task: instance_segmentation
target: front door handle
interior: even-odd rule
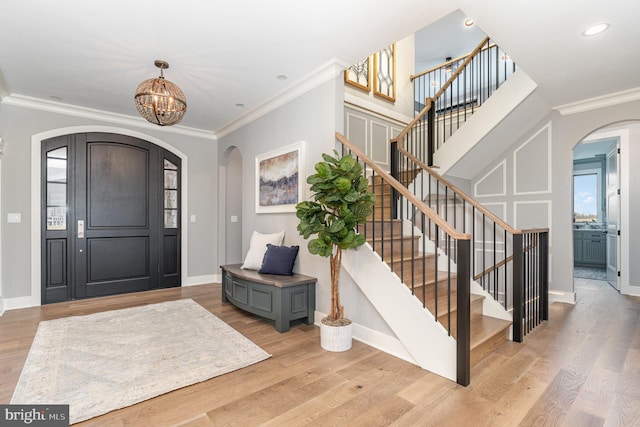
[[[85,236],[85,227],[84,220],[78,220],[77,223],[77,238],[80,239],[84,238]]]

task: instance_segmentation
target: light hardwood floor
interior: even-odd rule
[[[577,426],[640,426],[640,298],[622,297],[606,283],[577,279],[576,288],[578,300],[575,306],[557,303],[550,306],[550,320],[527,336],[523,344],[507,342],[472,369],[471,385],[465,388],[356,341],[350,351],[343,353],[324,352],[319,345],[319,330],[316,326],[298,325],[281,335],[268,322],[221,303],[219,285],[205,285],[72,302],[6,312],[0,319],[0,402],[9,403],[39,321],[183,298],[192,298],[273,355],[266,361],[87,421],[77,426],[254,426],[258,425],[287,426],[307,425],[356,426],[394,425],[403,426],[538,426],[548,425]]]

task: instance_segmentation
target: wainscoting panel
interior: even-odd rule
[[[513,156],[513,161],[514,165],[513,169],[514,191],[515,196],[516,195],[551,193],[551,124],[550,122],[514,151]]]
[[[503,159],[500,163],[491,170],[484,176],[477,181],[474,186],[474,197],[502,196],[506,196],[506,159]]]

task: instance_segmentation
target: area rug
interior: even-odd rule
[[[600,269],[580,267],[574,267],[574,277],[579,278],[606,281],[607,279],[607,273],[606,269]]]
[[[269,354],[194,301],[188,299],[41,322],[39,326],[11,401],[12,404],[70,404],[70,420],[72,424],[155,397],[161,394],[236,370],[269,358]]]

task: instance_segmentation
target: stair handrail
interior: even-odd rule
[[[428,180],[429,191],[433,180],[437,189],[444,187],[445,197],[450,190],[453,196],[453,223],[455,228],[456,220],[455,209],[457,197],[461,199],[463,208],[462,230],[465,231],[465,213],[470,209],[474,229],[472,233],[473,253],[479,250],[482,254],[482,270],[477,274],[471,272],[471,277],[495,300],[508,310],[507,290],[511,290],[513,315],[513,340],[521,342],[525,334],[530,331],[542,321],[548,319],[548,228],[516,229],[499,218],[452,183],[438,174],[395,141],[392,145],[392,170],[404,175],[408,169],[401,171],[399,166],[405,163],[410,164],[416,178],[419,188],[425,189],[424,179]],[[493,240],[489,241],[489,251],[493,251],[493,261],[487,269],[485,263],[487,250],[484,234],[485,226],[482,225],[482,236],[480,241],[475,230],[476,214],[481,214],[482,224],[488,222],[493,230]],[[504,236],[503,245],[504,259],[499,261],[496,257],[496,227],[500,227]],[[445,222],[449,220],[447,214],[449,210],[445,201],[444,213],[440,212],[439,203],[434,210],[440,215],[444,215]],[[511,236],[512,255],[507,257],[507,236]],[[504,288],[498,288],[498,273],[504,275]],[[508,281],[507,264],[511,264],[511,281]],[[424,202],[431,207],[431,195]],[[471,265],[476,266],[475,256]],[[438,204],[439,197],[435,196]],[[480,243],[480,247],[475,246]]]
[[[456,230],[420,199],[412,193],[402,184],[383,169],[375,162],[370,160],[368,156],[339,132],[335,132],[336,139],[340,142],[359,158],[363,160],[366,164],[386,181],[403,197],[409,201],[454,239],[463,240],[471,240],[471,235],[468,233],[462,233]]]
[[[447,81],[435,95],[426,99],[425,107],[420,112],[397,136],[391,139],[391,142],[397,142],[407,134],[415,124],[419,122],[431,109],[436,100],[450,87],[453,81],[457,78],[473,59],[476,54],[482,50],[484,45],[489,41],[489,37],[487,36],[480,42],[472,52],[467,55],[463,63],[455,70]],[[412,80],[418,76],[411,76]]]
[[[426,172],[439,182],[454,191],[461,198],[476,208],[476,209],[495,222],[510,234],[520,234],[531,233],[548,232],[549,228],[516,229],[501,219],[471,197],[458,187],[445,178],[433,171],[433,169],[429,167],[406,150],[398,145],[397,150],[406,156],[424,171]]]
[[[484,45],[488,43],[489,38],[487,35],[467,57],[461,65],[454,71],[450,77],[440,89],[434,96],[434,100],[436,100],[451,86],[453,82],[463,71],[469,64],[473,59],[482,49]]]
[[[425,70],[419,73],[415,74],[409,76],[410,82],[424,75],[437,70],[448,65],[456,63],[474,54],[474,51],[464,54],[433,67]],[[480,50],[484,50],[492,48],[497,45],[493,43],[483,48]]]
[[[456,342],[456,381],[463,386],[470,384],[471,320],[471,247],[472,237],[469,233],[459,232],[441,217],[422,200],[389,173],[382,168],[340,133],[336,131],[335,136],[337,141],[352,154],[356,156],[357,160],[363,163],[365,168],[370,168],[372,179],[371,184],[374,195],[376,174],[412,208],[411,235],[414,236],[418,226],[421,237],[423,250],[421,261],[424,269],[426,240],[435,243],[434,270],[434,305],[427,310],[432,310],[433,320],[443,326],[439,319],[438,300],[438,264],[439,253],[446,255],[446,261],[442,259],[447,269],[440,271],[443,275],[442,284],[447,287],[443,290],[446,299],[444,303],[447,327],[443,329],[451,336],[452,326],[451,302],[452,298],[452,263],[455,263],[456,290],[455,295],[456,312],[455,316]],[[407,282],[402,266],[405,260],[401,260],[399,271],[391,268],[392,272],[396,273],[401,282],[410,287],[412,295],[416,296],[413,282]],[[430,230],[433,226],[435,238],[431,238],[426,232],[425,223],[429,224]],[[422,304],[426,310],[426,288],[422,285]],[[414,260],[412,257],[409,277],[413,275]],[[381,198],[383,209],[381,216],[384,222],[384,197]],[[384,263],[384,240],[381,253],[379,252]],[[438,236],[442,236],[444,244],[440,245]],[[391,248],[391,263],[393,263],[393,249]],[[376,251],[374,239],[372,249]],[[375,222],[375,209],[372,218]],[[364,232],[366,238],[366,226]]]

